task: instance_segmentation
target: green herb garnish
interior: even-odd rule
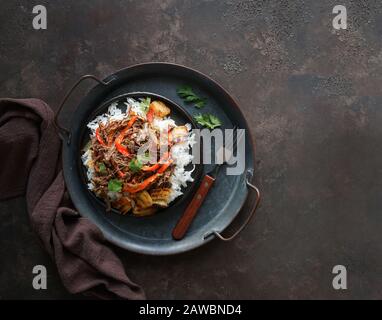
[[[211,114],[199,114],[194,117],[195,119],[199,124],[212,130],[217,127],[221,126],[222,123],[221,122],[217,117]]]
[[[101,162],[98,164],[99,172],[104,173],[106,172],[106,167],[104,163],[102,162]]]
[[[146,113],[148,112],[151,101],[151,98],[147,97],[147,98],[141,100],[140,105],[141,110]]]
[[[130,161],[129,165],[129,169],[133,172],[135,173],[141,170],[142,166],[142,164],[138,159],[134,159]]]
[[[120,192],[122,189],[122,181],[121,181],[117,179],[111,179],[108,183],[108,190],[112,192]]]
[[[193,89],[189,86],[184,86],[177,89],[178,96],[179,95],[185,102],[190,103],[194,103],[195,107],[200,109],[204,107],[207,99],[201,98],[194,93]]]
[[[195,103],[195,107],[199,109],[203,108],[205,104],[205,100],[200,100],[202,101],[199,101]]]

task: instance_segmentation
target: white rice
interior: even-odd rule
[[[187,187],[187,182],[193,182],[193,179],[191,175],[194,169],[190,171],[186,171],[185,167],[192,163],[193,157],[189,150],[195,142],[195,136],[191,131],[191,124],[186,124],[186,125],[190,132],[183,142],[177,144],[172,147],[171,152],[172,157],[176,165],[173,173],[170,178],[172,192],[170,195],[170,203],[178,197],[183,194],[182,187]],[[127,117],[130,110],[134,111],[135,113],[144,118],[146,118],[146,113],[141,109],[139,101],[128,97],[125,103],[127,107],[126,112],[117,107],[117,102],[110,105],[107,112],[97,117],[86,126],[91,130],[91,135],[93,138],[100,123],[104,125],[109,121],[118,120],[122,120]],[[94,186],[92,182],[94,171],[94,166],[90,149],[87,149],[82,156],[82,162],[87,169],[88,187],[89,190],[93,190]],[[169,126],[174,127],[176,126],[174,120],[169,117],[162,119],[155,118],[152,125],[161,130],[166,130]],[[113,193],[112,198],[116,197]]]

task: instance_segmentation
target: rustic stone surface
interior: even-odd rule
[[[238,101],[253,131],[257,147],[257,182],[263,193],[263,202],[256,218],[236,241],[229,243],[214,241],[204,247],[183,255],[168,257],[147,257],[115,249],[125,262],[127,272],[132,279],[145,287],[149,298],[210,298],[214,299],[261,298],[382,298],[382,196],[382,150],[382,114],[380,90],[382,86],[382,3],[378,0],[344,0],[349,16],[349,30],[335,31],[332,27],[334,1],[218,0],[162,0],[148,1],[97,0],[37,1],[48,8],[48,31],[35,31],[32,27],[32,1],[13,0],[2,3],[0,14],[0,97],[41,97],[55,108],[66,90],[79,76],[90,72],[102,77],[131,64],[152,61],[175,62],[196,68],[218,80]],[[43,251],[28,224],[24,199],[14,199],[0,204],[0,298],[82,298],[69,295],[61,285],[54,265]],[[32,267],[37,264],[47,265],[49,275],[47,292],[32,290]],[[343,263],[348,269],[348,290],[339,292],[332,289],[332,267]]]

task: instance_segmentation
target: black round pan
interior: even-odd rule
[[[231,240],[243,229],[253,215],[259,202],[259,190],[251,184],[254,171],[255,153],[248,126],[237,104],[221,86],[200,72],[176,64],[160,63],[149,63],[132,66],[119,71],[102,81],[93,76],[84,76],[75,84],[63,101],[57,115],[71,93],[79,83],[86,79],[92,79],[99,82],[83,99],[72,116],[69,130],[57,124],[63,142],[63,169],[67,187],[73,202],[80,214],[92,220],[100,229],[107,239],[121,247],[140,253],[154,255],[164,255],[180,253],[196,248],[217,237],[223,240]],[[167,209],[155,215],[139,219],[132,216],[123,216],[111,213],[105,213],[105,207],[91,195],[84,183],[81,159],[81,151],[87,132],[86,125],[94,114],[109,101],[119,96],[139,92],[148,92],[160,96],[186,111],[179,113],[187,118],[201,112],[213,113],[223,122],[222,129],[227,129],[236,126],[246,130],[245,172],[238,176],[226,176],[225,170],[221,170],[215,184],[208,195],[185,238],[180,241],[173,240],[171,233],[188,204],[193,188],[197,187],[197,182],[190,185],[191,191],[187,192],[185,197]],[[222,231],[228,226],[241,210],[248,196],[253,191],[257,194],[253,206],[253,210],[242,213],[249,215],[244,225],[232,237],[226,238],[221,235]],[[207,105],[201,110],[185,104],[175,90],[182,85],[189,85],[201,96],[207,99]],[[200,171],[208,172],[210,165],[203,165]]]
[[[98,116],[106,112],[111,104],[116,103],[118,107],[124,112],[126,109],[125,103],[127,98],[132,98],[138,100],[141,98],[145,98],[149,97],[152,101],[157,100],[164,102],[171,110],[170,116],[175,122],[178,125],[190,124],[192,128],[196,130],[197,126],[191,115],[186,110],[167,98],[157,94],[146,92],[133,92],[116,96],[109,100],[103,103],[92,112],[86,122],[87,123],[92,121]],[[167,208],[159,210],[156,214],[160,212],[166,211],[166,214],[171,214],[172,210],[177,210],[177,205],[184,201],[188,200],[195,190],[202,174],[203,170],[203,166],[200,164],[190,165],[185,169],[188,171],[192,170],[192,177],[194,181],[188,183],[186,187],[182,189],[183,195],[175,199]],[[87,145],[90,139],[90,130],[84,126],[81,136],[81,151]],[[83,184],[86,185],[89,183],[87,176],[87,170],[85,166],[78,162],[80,169]],[[106,210],[106,203],[89,190],[88,189],[89,194]],[[117,210],[112,208],[111,211],[117,214],[122,214]],[[148,216],[143,217],[135,216],[135,217],[144,219]]]

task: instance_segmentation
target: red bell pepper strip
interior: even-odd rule
[[[125,184],[123,191],[126,192],[132,193],[136,193],[145,189],[157,179],[160,175],[161,174],[156,173],[155,174],[146,179],[142,182],[134,185],[130,184]]]
[[[173,163],[173,159],[169,159],[158,171],[158,172],[146,179],[142,182],[138,184],[133,185],[131,184],[125,184],[123,191],[126,192],[132,193],[136,193],[145,189],[157,179],[161,174],[167,170],[169,166]]]
[[[128,123],[127,127],[122,131],[116,139],[115,142],[116,149],[122,154],[128,157],[129,155],[130,157],[130,153],[128,149],[122,145],[122,142],[127,132],[138,118],[137,116],[133,116]]]
[[[151,166],[143,166],[141,170],[150,172],[151,171],[155,171],[160,168],[160,164],[167,160],[169,157],[169,153],[167,152],[165,152],[163,156],[159,161],[159,162]]]
[[[130,156],[130,153],[127,148],[122,145],[121,143],[124,137],[124,135],[120,134],[122,135],[118,136],[115,142],[116,149],[122,154],[126,156],[126,157]]]
[[[139,117],[135,115],[135,116],[132,117],[128,123],[127,127],[130,128],[131,128],[138,118]]]
[[[150,123],[152,123],[154,118],[154,110],[151,106],[151,104],[149,108],[149,109],[146,115],[147,121]]]
[[[150,166],[143,166],[141,170],[144,171],[148,172],[155,171],[160,167],[160,164],[158,163],[154,164],[156,165]]]
[[[102,146],[106,146],[106,145],[101,136],[100,132],[100,128],[98,127],[96,130],[96,137],[98,141]]]
[[[117,174],[118,174],[120,178],[123,178],[127,175],[126,174],[119,170],[117,170]]]
[[[173,163],[173,159],[168,160],[164,165],[163,163],[162,167],[158,170],[159,175],[160,174],[166,171],[171,164]]]

